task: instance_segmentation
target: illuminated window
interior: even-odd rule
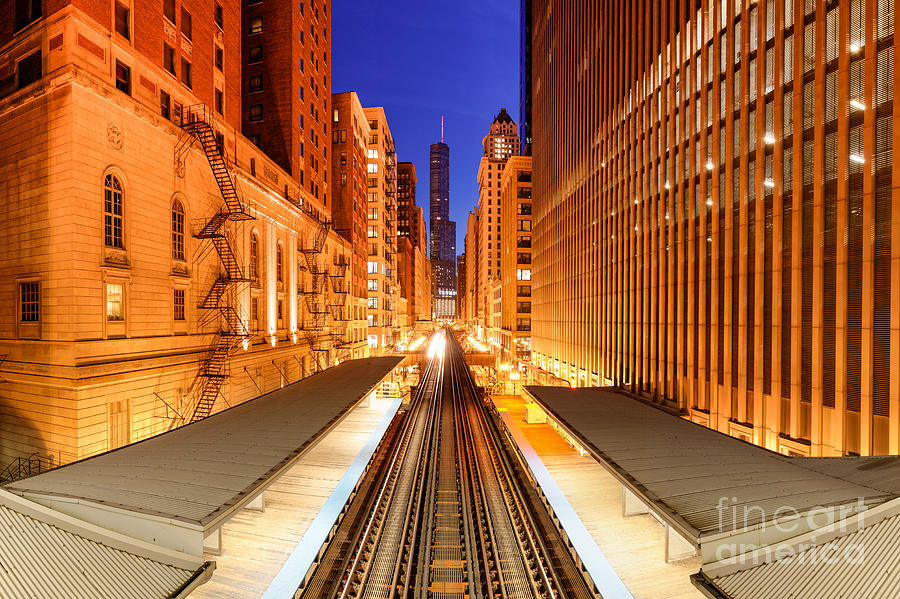
[[[106,313],[107,321],[124,321],[124,285],[120,283],[108,283],[106,286]]]
[[[174,321],[185,321],[185,289],[173,289],[173,305]]]
[[[378,272],[378,262],[376,261],[368,261],[367,264],[367,272],[370,274],[377,274]]]
[[[122,249],[124,248],[123,230],[123,191],[122,186],[118,179],[112,174],[108,174],[105,178],[104,189],[104,228],[105,246]]]
[[[249,34],[254,34],[261,33],[263,29],[263,21],[262,16],[255,16],[249,18]]]
[[[182,261],[185,260],[185,214],[183,206],[179,200],[174,201],[172,211],[172,245],[173,259]]]
[[[522,281],[527,281],[531,280],[531,269],[517,269],[517,280]]]

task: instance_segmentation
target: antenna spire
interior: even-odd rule
[[[444,117],[442,114],[441,119],[441,143],[444,143]]]

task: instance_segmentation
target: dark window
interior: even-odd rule
[[[175,75],[175,49],[167,44],[164,44],[164,69],[173,75]]]
[[[259,242],[257,236],[253,233],[250,240],[249,273],[252,282],[257,282],[259,278]]]
[[[173,111],[173,121],[180,123],[181,122],[183,109],[181,104],[178,102],[174,102]]]
[[[119,180],[114,176],[110,174],[105,176],[104,189],[104,234],[106,246],[120,249],[124,248],[123,231],[123,190]]]
[[[23,28],[31,23],[41,17],[41,0],[15,0],[15,29],[18,30]]]
[[[249,138],[250,142],[256,146],[259,147],[261,142],[261,139],[259,134],[253,134],[249,136]]]
[[[182,58],[181,63],[181,77],[182,83],[188,87],[188,88],[192,88],[191,67],[191,63],[186,60],[187,59]]]
[[[17,67],[18,89],[21,89],[40,79],[42,75],[42,62],[41,51],[38,50],[19,61]]]
[[[30,323],[39,322],[40,318],[40,302],[39,283],[36,281],[24,282],[19,284],[20,294],[20,321],[24,323]]]
[[[342,165],[346,165],[347,163],[347,153],[343,151],[340,154],[340,164]]]
[[[176,9],[175,0],[163,0],[163,11],[164,15],[168,20],[174,24],[176,20]]]
[[[346,186],[347,184],[347,174],[345,173],[341,173],[341,177],[340,182],[341,186]]]
[[[116,63],[116,88],[125,93],[130,95],[131,91],[130,67],[117,60]]]
[[[249,18],[249,34],[254,34],[261,33],[263,29],[263,21],[262,16],[255,16]]]
[[[215,89],[215,107],[216,111],[220,114],[224,114],[224,97],[223,92],[219,89]]]
[[[127,39],[130,39],[130,27],[129,25],[130,11],[128,7],[116,1],[115,6],[115,31]]]
[[[185,289],[175,289],[174,292],[173,302],[174,312],[174,320],[179,321],[185,321]]]
[[[248,59],[248,64],[257,63],[263,61],[263,49],[261,45],[259,46],[253,46],[249,48]]]
[[[262,105],[251,105],[249,109],[249,122],[257,122],[263,120],[263,109]]]
[[[188,40],[192,40],[192,22],[190,13],[183,7],[181,9],[181,29],[182,33]]]
[[[263,90],[262,75],[254,75],[249,78],[248,87],[249,85],[249,92],[259,92]]]
[[[223,50],[220,46],[215,46],[214,51],[214,59],[216,68],[220,71],[223,71]]]
[[[223,29],[223,8],[217,1],[214,5],[214,19],[217,26],[221,29]]]
[[[170,118],[171,112],[171,102],[170,95],[161,89],[160,94],[160,111],[161,115],[165,118]]]
[[[173,204],[172,211],[172,245],[173,259],[183,261],[185,260],[185,214],[183,206],[180,201],[176,200]]]
[[[284,281],[284,270],[283,263],[284,265],[283,254],[283,247],[279,244],[276,249],[276,280],[280,283]]]

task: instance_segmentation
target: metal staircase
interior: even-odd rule
[[[224,203],[223,209],[206,222],[196,237],[210,240],[219,258],[221,266],[220,274],[204,297],[199,307],[210,312],[210,318],[219,318],[220,329],[209,350],[209,356],[201,368],[202,384],[197,401],[190,415],[189,422],[195,422],[210,415],[215,404],[222,386],[229,376],[229,358],[232,351],[251,335],[248,325],[233,306],[231,300],[238,285],[249,282],[237,257],[231,237],[231,224],[252,219],[242,202],[226,156],[218,141],[212,125],[213,115],[206,106],[197,105],[184,108],[181,125],[186,134],[176,147],[176,159],[180,159],[194,142],[198,141],[209,163]]]
[[[328,353],[331,349],[331,335],[328,323],[329,309],[326,303],[325,298],[328,276],[328,270],[320,263],[320,255],[324,249],[326,239],[331,223],[324,219],[318,220],[319,226],[313,239],[312,245],[308,247],[301,247],[299,251],[303,254],[306,264],[306,269],[309,273],[311,278],[311,286],[298,290],[304,297],[309,317],[304,324],[303,331],[318,369],[323,370],[328,367]]]

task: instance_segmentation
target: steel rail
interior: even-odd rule
[[[486,404],[452,332],[443,329],[444,351],[430,358],[410,405],[388,430],[323,550],[295,597],[355,599],[521,599],[529,597],[552,599],[594,599],[598,596],[537,488],[526,463],[495,413]]]

